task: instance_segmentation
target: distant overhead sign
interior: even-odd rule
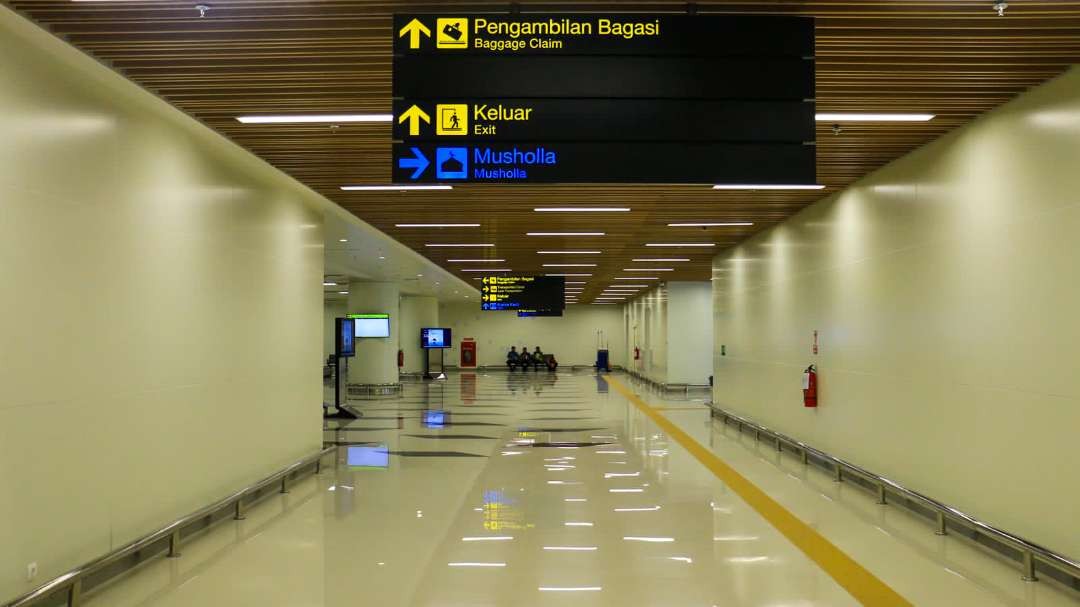
[[[395,182],[610,183],[816,183],[814,136],[814,22],[803,17],[632,15],[396,15],[393,77],[394,123],[393,177]]]
[[[492,311],[562,310],[564,307],[565,277],[492,275],[481,277],[481,309]]]

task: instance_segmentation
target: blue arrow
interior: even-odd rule
[[[404,169],[415,169],[410,178],[414,180],[419,178],[430,164],[425,155],[417,147],[411,147],[410,149],[414,156],[413,158],[399,158],[399,168]]]

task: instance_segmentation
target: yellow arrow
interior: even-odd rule
[[[409,122],[409,136],[419,136],[419,123],[421,120],[430,124],[430,116],[427,114],[416,105],[413,105],[397,119],[399,123],[404,123],[407,119]]]
[[[431,31],[418,19],[414,18],[405,26],[399,32],[399,38],[409,34],[409,49],[418,49],[420,45],[420,37],[421,33],[427,37],[431,37]]]

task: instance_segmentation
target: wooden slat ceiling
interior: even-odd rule
[[[451,258],[497,257],[508,261],[496,265],[524,273],[543,273],[542,263],[595,263],[582,302],[588,302],[626,268],[655,266],[630,261],[636,257],[689,257],[692,262],[660,264],[678,271],[655,274],[670,280],[708,280],[711,249],[645,249],[646,242],[715,242],[718,250],[780,221],[821,197],[822,192],[720,192],[701,186],[456,186],[452,192],[341,192],[341,184],[386,184],[390,178],[390,128],[388,124],[300,125],[241,125],[233,117],[246,114],[391,112],[391,15],[396,12],[506,12],[510,2],[406,2],[363,0],[206,0],[208,15],[200,19],[194,1],[126,1],[10,0],[6,3],[399,240],[450,270],[481,265],[446,262]],[[832,192],[1080,61],[1080,0],[1011,0],[1005,17],[998,17],[990,0],[752,0],[697,3],[697,12],[808,15],[817,17],[817,108],[819,112],[926,112],[938,115],[931,123],[844,125],[842,134],[832,135],[831,125],[818,123],[818,179]],[[626,2],[596,3],[520,2],[521,12],[683,12],[686,2]],[[532,213],[532,207],[569,204],[627,206],[632,213],[568,214]],[[394,223],[480,222],[480,229],[400,230]],[[566,239],[524,236],[526,231],[606,231],[606,237]],[[536,253],[537,249],[602,249],[603,255],[560,260]],[[749,228],[668,228],[667,222],[754,222]],[[428,242],[495,243],[495,249],[425,249]]]

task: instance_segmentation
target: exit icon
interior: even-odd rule
[[[469,109],[467,104],[436,104],[436,135],[450,135],[454,136],[467,135],[469,131],[468,122],[468,113]]]

